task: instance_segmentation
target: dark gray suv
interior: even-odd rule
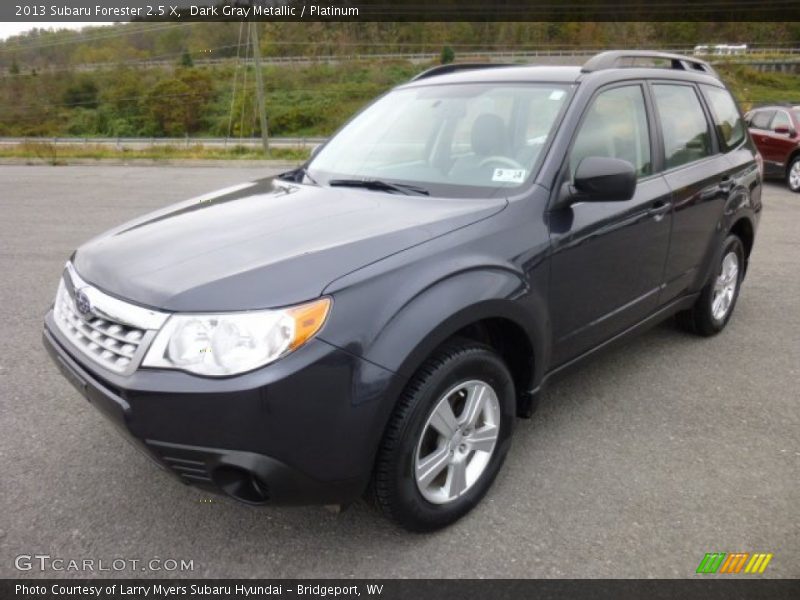
[[[383,96],[352,119],[300,169],[186,201],[115,228],[79,247],[68,262],[43,331],[46,346],[67,378],[141,449],[182,481],[254,504],[285,503],[347,504],[365,494],[400,525],[426,531],[452,523],[476,505],[490,487],[509,449],[515,417],[532,415],[538,393],[553,376],[622,338],[675,314],[685,327],[707,337],[722,330],[731,317],[750,256],[761,207],[761,175],[756,153],[734,100],[708,65],[691,57],[640,52],[608,52],[579,67],[451,65],[430,70]]]

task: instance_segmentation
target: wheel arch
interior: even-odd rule
[[[789,184],[789,180],[790,170],[793,164],[796,160],[800,159],[800,144],[791,152],[787,159],[784,170],[784,179],[787,185]]]
[[[517,394],[519,413],[526,414],[529,410],[530,398],[528,394],[540,382],[548,356],[547,333],[548,322],[543,297],[525,287],[516,273],[497,269],[483,269],[460,273],[437,283],[417,296],[400,311],[379,335],[366,357],[406,377],[411,377],[438,348],[454,338],[468,338],[487,345],[499,354],[511,370]]]
[[[744,268],[746,273],[749,262],[749,258],[754,244],[755,228],[750,219],[746,216],[741,216],[735,220],[729,229],[729,232],[736,235],[742,242],[745,252],[745,261]]]
[[[785,175],[788,175],[789,170],[795,159],[800,158],[800,146],[798,146],[790,153],[787,159],[785,167]]]

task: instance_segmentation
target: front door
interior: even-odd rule
[[[592,99],[575,137],[568,159],[572,175],[582,159],[591,156],[611,157],[626,160],[635,166],[639,179],[634,197],[628,201],[580,202],[550,212],[551,246],[551,272],[550,299],[554,345],[554,366],[570,360],[641,320],[656,309],[669,244],[670,228],[670,191],[662,176],[654,174],[649,120],[643,84],[628,84],[604,89]]]

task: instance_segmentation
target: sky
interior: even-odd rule
[[[16,22],[12,23],[3,21],[0,25],[0,41],[11,36],[19,34],[34,28],[42,28],[46,29],[50,28],[57,29],[63,28],[76,29],[91,25],[93,26],[110,25],[114,23],[102,22]]]

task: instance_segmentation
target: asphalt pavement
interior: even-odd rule
[[[533,419],[518,422],[510,455],[492,490],[477,509],[453,527],[431,535],[410,534],[398,529],[362,502],[337,515],[322,508],[252,508],[181,485],[140,456],[57,372],[40,343],[42,318],[52,300],[64,262],[79,243],[129,218],[176,201],[271,173],[265,168],[35,167],[0,167],[0,452],[0,577],[78,577],[93,573],[15,568],[16,556],[37,554],[70,560],[161,560],[193,561],[193,571],[141,571],[141,567],[93,575],[228,577],[692,577],[705,552],[767,552],[775,554],[764,576],[800,578],[800,197],[779,184],[766,184],[763,216],[748,275],[732,321],[722,334],[709,340],[690,336],[665,323],[551,385]]]

